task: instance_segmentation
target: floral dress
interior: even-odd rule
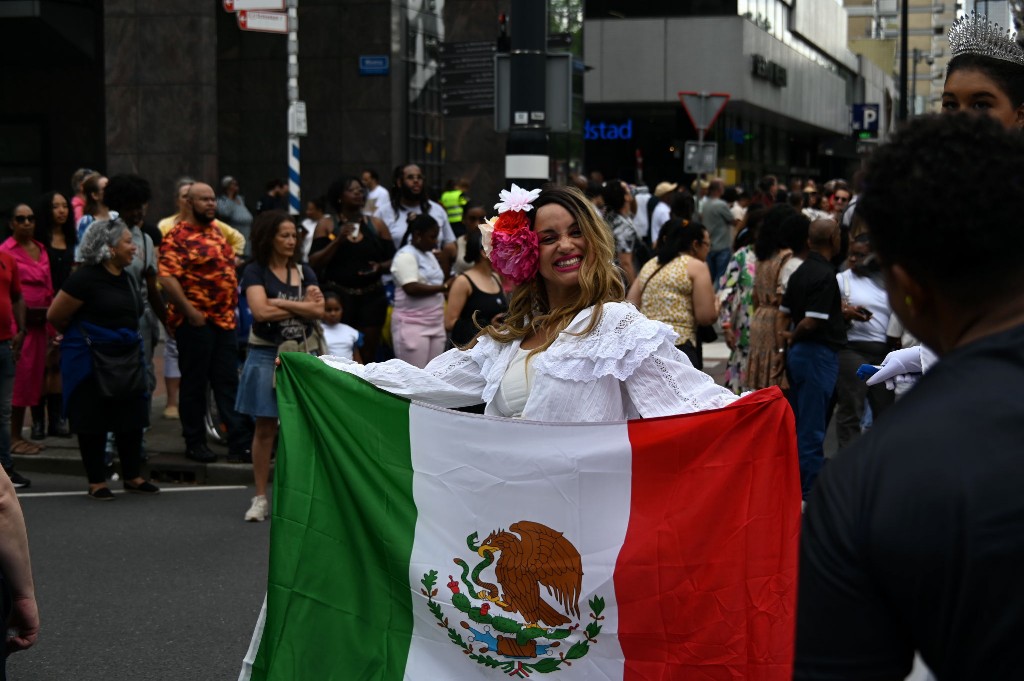
[[[759,389],[775,385],[785,390],[788,386],[785,370],[785,355],[779,352],[777,335],[780,315],[779,307],[782,297],[779,278],[782,268],[792,255],[791,250],[785,249],[777,252],[769,259],[758,262],[754,279],[754,290],[753,294],[754,312],[750,325],[748,368],[747,379],[750,389]]]
[[[735,345],[728,359],[724,377],[724,385],[738,395],[749,389],[748,368],[750,337],[750,325],[754,312],[754,283],[757,263],[752,246],[747,246],[734,253],[723,277],[719,292],[722,301],[719,318],[722,325],[730,324],[735,340]]]

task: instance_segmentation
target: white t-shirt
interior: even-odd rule
[[[859,276],[848,270],[836,274],[843,302],[855,307],[864,307],[872,313],[872,318],[865,322],[853,321],[847,332],[847,339],[851,341],[885,342],[891,313],[886,292],[872,278]]]
[[[671,218],[671,211],[669,206],[664,201],[660,201],[655,207],[652,213],[651,218],[650,230],[652,243],[656,243],[662,226]]]
[[[353,358],[354,348],[362,346],[362,334],[352,327],[342,323],[331,325],[324,323],[323,329],[328,348],[328,355],[349,358]]]
[[[408,226],[408,216],[413,213],[420,214],[420,206],[410,207],[400,204],[399,209],[399,214],[396,216],[389,199],[382,204],[378,204],[374,215],[382,220],[388,228],[396,245],[401,243]],[[447,211],[439,204],[430,200],[429,205],[429,215],[437,222],[440,227],[438,247],[454,242],[456,238],[447,217]]]
[[[649,232],[649,224],[647,216],[647,207],[652,195],[648,193],[639,193],[635,196],[636,204],[636,213],[633,217],[634,228],[639,238],[643,238],[647,236]]]
[[[367,193],[366,201],[363,212],[368,215],[373,215],[380,206],[390,201],[390,195],[387,189],[381,185],[379,185]]]
[[[395,291],[395,310],[427,310],[443,307],[444,297],[442,293],[424,296],[411,296],[405,293],[402,287],[406,284],[416,282],[434,285],[443,284],[444,276],[436,257],[431,253],[425,253],[411,245],[406,245],[397,252],[392,261],[391,271],[397,285]]]

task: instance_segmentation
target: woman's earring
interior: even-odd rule
[[[913,314],[913,301],[911,295],[906,295],[904,300],[905,304],[909,311]]]

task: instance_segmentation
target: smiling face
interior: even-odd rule
[[[297,242],[297,230],[296,225],[292,222],[287,220],[282,222],[278,225],[276,234],[273,243],[273,247],[275,254],[290,260],[294,254]]]
[[[128,229],[124,229],[119,239],[112,247],[112,252],[111,263],[117,267],[122,268],[129,266],[133,261],[136,250],[135,244],[133,242],[131,233]]]
[[[1024,127],[1024,105],[1014,107],[1008,95],[995,81],[982,71],[977,69],[962,68],[949,74],[946,80],[942,96],[942,113],[969,112],[993,117],[1008,129]]]
[[[539,247],[539,257],[538,270],[548,289],[549,297],[557,293],[568,294],[579,290],[579,272],[586,256],[588,244],[582,230],[569,211],[560,205],[553,203],[540,207],[537,211],[534,227],[538,237]]]

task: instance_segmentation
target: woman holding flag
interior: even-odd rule
[[[497,216],[481,226],[485,254],[504,279],[515,286],[506,318],[481,330],[471,348],[449,351],[432,360],[423,371],[398,360],[363,366],[337,358],[327,360],[332,366],[358,375],[385,390],[442,407],[462,407],[485,402],[487,415],[561,422],[610,421],[693,412],[723,407],[737,398],[694,367],[674,346],[677,335],[669,326],[649,319],[623,300],[623,285],[613,265],[614,249],[612,237],[584,195],[573,187],[552,186],[528,192],[513,184],[511,191],[502,191]]]

